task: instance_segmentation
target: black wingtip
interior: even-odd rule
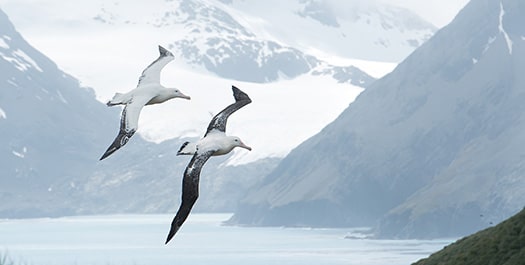
[[[118,150],[128,142],[130,138],[134,135],[135,131],[136,130],[134,130],[127,132],[120,130],[118,135],[99,160],[100,161],[104,159],[112,154]]]
[[[233,94],[236,101],[247,100],[249,100],[251,103],[251,100],[248,95],[244,92],[240,90],[240,89],[233,85],[232,86]]]
[[[120,148],[118,147],[116,147],[113,143],[105,152],[101,157],[99,160],[100,161],[106,158],[112,154]]]
[[[173,56],[173,54],[169,51],[160,45],[158,45],[160,56]]]
[[[166,244],[168,244],[170,241],[175,235],[179,229],[177,228],[179,227],[172,227],[174,226],[171,227],[166,240],[165,243]]]
[[[107,151],[100,157],[99,161],[101,161],[106,158],[114,152],[107,152]]]
[[[191,142],[187,141],[183,143],[177,152],[177,155],[180,155],[187,154],[183,152],[183,149]]]
[[[171,239],[172,239],[174,235],[170,234],[169,234],[166,240],[165,245],[167,245]]]

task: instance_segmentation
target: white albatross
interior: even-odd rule
[[[159,50],[160,56],[154,61],[143,71],[136,88],[127,93],[116,93],[112,99],[106,103],[108,106],[125,105],[121,115],[120,128],[118,135],[100,159],[101,161],[116,151],[126,144],[136,131],[138,127],[138,121],[141,110],[145,105],[149,105],[162,103],[173,98],[179,98],[190,99],[190,97],[185,95],[176,88],[169,88],[165,87],[160,84],[160,72],[166,65],[174,59],[173,54],[159,45]]]
[[[187,166],[184,173],[182,187],[182,201],[179,209],[171,224],[171,227],[165,243],[166,244],[171,240],[187,218],[192,208],[198,197],[199,191],[199,180],[202,167],[211,156],[215,156],[227,154],[236,147],[244,148],[251,151],[251,147],[245,145],[237,136],[227,136],[225,133],[227,120],[230,115],[247,104],[252,103],[248,95],[233,85],[232,87],[235,103],[230,105],[213,117],[203,138],[194,144],[185,141],[176,155],[194,155]]]

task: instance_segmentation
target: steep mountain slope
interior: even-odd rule
[[[372,225],[383,217],[378,232],[381,237],[435,237],[465,235],[488,225],[489,220],[497,223],[523,207],[525,182],[522,177],[525,136],[524,96],[525,78],[521,73],[525,70],[525,33],[522,28],[525,6],[523,2],[514,0],[472,0],[451,24],[440,31],[411,55],[390,74],[374,83],[330,125],[291,152],[240,207],[230,221],[235,223],[265,225],[345,226]]]
[[[458,264],[471,265],[521,265],[525,260],[525,210],[524,210],[494,227],[489,228],[464,238],[446,247],[442,250],[433,254],[428,258],[418,261],[413,265],[454,265]]]
[[[525,30],[519,26],[524,23],[525,5],[522,1],[477,1],[466,7],[462,14],[450,27],[463,29],[463,32],[480,32],[470,38],[462,53],[455,52],[447,56],[455,58],[453,66],[445,71],[456,83],[448,92],[460,94],[454,98],[456,105],[453,112],[454,118],[448,122],[448,139],[461,145],[456,147],[449,165],[433,177],[432,181],[407,199],[404,203],[391,210],[380,222],[379,233],[383,236],[408,237],[412,236],[427,237],[468,234],[493,222],[499,222],[521,209],[525,203],[525,194],[521,191],[525,188],[523,151],[520,147],[525,141],[524,109],[521,103],[524,96],[525,80],[521,74],[525,69]],[[451,30],[442,32],[454,37],[456,32]],[[478,25],[471,25],[472,21],[479,21]],[[485,15],[480,14],[480,10],[484,10]],[[468,69],[469,62],[473,66]],[[459,45],[457,51],[462,51]]]
[[[55,64],[28,44],[16,31],[4,13],[0,11],[0,88],[0,106],[1,110],[0,129],[1,138],[0,151],[1,168],[0,181],[2,205],[0,211],[2,215],[6,214],[6,207],[15,216],[17,209],[24,215],[34,215],[62,213],[69,211],[61,209],[67,207],[58,202],[65,196],[75,198],[74,183],[66,180],[74,179],[95,166],[96,156],[100,151],[100,147],[94,144],[110,138],[112,133],[105,129],[116,115],[96,100],[93,90],[79,87],[77,80],[59,70]]]

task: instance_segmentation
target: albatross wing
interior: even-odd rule
[[[228,106],[218,114],[214,116],[208,126],[205,136],[212,130],[218,130],[225,133],[227,120],[230,115],[239,109],[248,104],[252,102],[248,95],[233,85],[232,87],[234,98],[236,102]]]
[[[138,127],[138,121],[141,111],[144,106],[152,97],[148,97],[144,96],[142,97],[136,97],[132,98],[130,102],[125,106],[121,114],[120,127],[119,133],[113,142],[102,156],[100,159],[101,161],[119,149],[126,144],[136,131]]]
[[[158,58],[154,61],[145,69],[143,71],[138,83],[139,86],[147,83],[151,83],[160,84],[160,73],[163,68],[170,62],[175,59],[174,58],[173,54],[166,49],[159,45],[159,52],[160,54]]]
[[[214,151],[211,150],[200,154],[196,153],[191,160],[187,166],[185,170],[183,179],[182,196],[182,201],[178,211],[171,224],[171,227],[166,240],[165,245],[171,240],[187,218],[191,210],[199,195],[199,183],[200,173],[203,166],[209,158],[210,158]]]

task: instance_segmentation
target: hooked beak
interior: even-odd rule
[[[183,98],[189,100],[191,99],[191,97],[181,93],[182,94],[178,97]]]
[[[250,151],[252,150],[252,148],[248,146],[243,143],[240,144],[242,145],[238,146],[246,149]]]

